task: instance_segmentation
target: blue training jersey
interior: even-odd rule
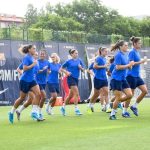
[[[23,70],[23,63],[22,63],[17,67],[21,70]]]
[[[36,80],[36,77],[39,70],[39,64],[38,64],[34,66],[34,80]],[[21,70],[23,70],[23,63],[22,63],[17,67]]]
[[[110,73],[112,73],[115,67],[115,64],[113,63],[112,62],[109,68]]]
[[[48,69],[50,69],[50,75],[49,73],[48,78],[47,82],[50,83],[59,83],[59,71],[61,67],[61,64],[57,63],[52,63],[54,62],[50,63],[49,62]]]
[[[133,48],[133,50],[132,48],[130,52],[129,53],[128,58],[129,56],[129,61],[139,62],[141,59],[139,52],[137,50]],[[133,69],[129,69],[127,75],[130,76],[136,77],[140,77],[140,64],[136,65],[135,65],[131,68]]]
[[[38,64],[34,66],[34,79],[37,83],[37,75],[39,71],[39,63],[36,63]],[[38,82],[38,84],[39,84],[39,83]]]
[[[107,68],[98,68],[100,69],[96,69],[95,78],[102,80],[107,80],[106,69]],[[97,65],[102,66],[106,65],[106,58],[101,56],[100,56],[96,58],[95,62]]]
[[[65,62],[62,66],[62,67],[67,69],[67,72],[68,70],[71,74],[71,76],[78,79],[79,77],[80,70],[78,66],[81,65],[83,68],[84,66],[84,65],[82,61],[80,61],[82,60],[78,58],[76,59],[70,59]]]
[[[27,82],[32,82],[34,79],[35,78],[34,73],[34,67],[32,67],[32,68],[25,71],[23,71],[23,73],[20,78],[20,80],[23,80]],[[22,65],[23,63],[23,67],[24,65],[29,66],[32,64],[33,64],[34,59],[32,55],[28,54],[23,58]]]
[[[127,65],[129,62],[127,53],[124,53],[120,51],[119,50],[115,56],[115,60],[114,61],[115,66],[118,65]],[[127,75],[127,71],[128,69],[117,70],[116,67],[115,67],[112,73],[112,77],[111,75],[112,79],[114,79],[120,81],[125,80]]]
[[[95,62],[91,63],[88,69],[93,71],[95,75],[96,72],[96,69],[94,67],[94,63]]]
[[[38,60],[39,70],[44,70],[42,72],[38,72],[36,76],[36,80],[38,84],[46,84],[47,80],[47,71],[49,64],[50,63],[46,60],[39,60],[41,59]]]

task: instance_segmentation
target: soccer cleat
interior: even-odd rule
[[[122,104],[120,102],[118,105],[118,109],[119,107],[122,111],[123,109]]]
[[[12,125],[14,121],[14,115],[10,112],[8,113],[9,121]]]
[[[130,113],[128,112],[124,112],[126,113],[122,113],[122,117],[127,118],[131,118]]]
[[[106,113],[111,113],[111,109],[109,107],[106,111]]]
[[[82,115],[82,114],[79,110],[75,110],[75,114],[78,116]]]
[[[39,114],[39,120],[37,121],[44,121],[45,119],[45,117],[44,119],[42,114]]]
[[[66,116],[66,112],[64,107],[61,107],[60,110],[63,116]]]
[[[20,115],[21,115],[19,111],[17,110],[16,109],[16,113],[18,121],[20,121]]]
[[[31,114],[31,118],[36,121],[41,121],[37,113],[33,112]]]
[[[111,115],[113,116],[110,116],[109,120],[116,120],[117,119],[115,115]]]
[[[90,114],[92,114],[92,110],[89,106],[87,109],[87,113]]]
[[[135,107],[131,106],[130,109],[133,111],[134,115],[138,116],[138,109]]]

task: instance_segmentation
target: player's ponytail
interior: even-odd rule
[[[25,46],[22,48],[22,52],[25,54],[27,54],[29,52],[28,47],[29,46]]]
[[[27,45],[21,45],[18,50],[21,55],[23,55],[27,53]]]
[[[18,50],[21,54],[25,54],[29,53],[29,49],[30,49],[34,46],[30,44],[31,45],[22,45]]]
[[[101,55],[102,47],[99,47],[99,55]]]
[[[122,46],[123,46],[125,42],[124,40],[119,40],[111,47],[111,51],[115,51],[121,48],[119,47]]]

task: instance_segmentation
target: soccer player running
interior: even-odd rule
[[[39,110],[38,114],[40,119],[40,121],[46,120],[43,117],[42,110],[44,103],[46,99],[46,94],[45,90],[46,84],[47,74],[47,70],[49,62],[46,59],[46,52],[45,50],[41,50],[40,53],[40,59],[38,59],[38,55],[36,57],[34,54],[34,58],[39,60],[38,61],[38,65],[36,65],[34,71],[35,75],[35,79],[39,86],[40,90],[41,97],[39,105]],[[18,120],[20,120],[20,115],[22,111],[30,105],[32,104],[32,98],[33,100],[31,93],[32,93],[30,90],[29,95],[30,97],[29,98],[20,108],[20,109],[16,111]]]
[[[110,115],[110,120],[116,120],[116,115],[118,104],[121,102],[127,101],[127,100],[132,98],[132,92],[126,79],[127,69],[130,69],[134,64],[134,62],[132,60],[129,64],[128,57],[128,55],[126,53],[128,49],[128,43],[122,40],[120,40],[112,47],[111,51],[115,51],[118,50],[117,54],[116,52],[114,63],[115,63],[115,67],[112,73],[111,87],[114,92],[115,100],[113,103],[113,108]],[[124,112],[123,110],[122,116],[125,117],[130,117],[130,114],[128,112]],[[123,95],[124,92],[124,97]]]
[[[59,75],[61,66],[60,62],[60,58],[59,57],[56,53],[52,53],[51,56],[52,62],[48,64],[49,73],[47,81],[47,83],[50,94],[51,97],[48,103],[47,102],[46,111],[48,115],[52,115],[53,114],[52,110],[55,104],[57,97],[57,96],[59,93]]]
[[[39,105],[39,117],[41,120],[45,120],[43,117],[42,110],[44,103],[46,99],[46,94],[45,90],[46,86],[47,78],[48,67],[49,63],[47,59],[46,58],[47,54],[45,50],[41,50],[39,54],[40,58],[38,60],[39,69],[36,75],[36,80],[38,84],[40,89],[41,97]]]
[[[111,100],[110,105],[111,109],[113,107],[113,103],[115,99],[114,95],[112,98],[113,93],[110,92],[112,92],[111,83],[111,76],[114,69],[115,67],[114,58],[113,56],[110,60],[110,67],[109,67],[107,75],[108,75],[108,79],[109,83],[108,81],[109,85],[110,95],[109,95]],[[121,103],[119,103],[118,105],[118,109],[119,107],[122,111],[123,108]],[[112,94],[112,95],[111,96],[111,94]]]
[[[130,86],[130,87],[132,90],[133,96],[134,94],[134,92],[136,88],[140,89],[141,93],[137,98],[135,103],[129,108],[133,111],[134,115],[139,116],[137,107],[138,105],[143,99],[148,92],[146,85],[140,75],[140,64],[142,64],[146,62],[148,60],[145,60],[147,59],[141,60],[140,56],[139,51],[141,47],[141,42],[140,38],[136,37],[131,37],[131,42],[132,40],[133,47],[129,53],[129,61],[134,61],[135,63],[133,67],[128,72],[127,76],[127,80]],[[127,109],[130,103],[131,99],[125,103],[125,106]]]
[[[30,105],[31,105],[34,98],[35,98],[35,94],[30,90],[28,93],[28,97],[24,104],[22,106],[21,105],[19,109],[16,109],[17,119],[20,121],[21,112],[25,109]],[[22,63],[18,66],[17,70],[20,75],[22,75],[23,71],[23,63]],[[34,68],[34,72],[36,75],[38,68],[38,63]],[[36,51],[35,54],[33,56],[36,61],[38,58],[38,54]]]
[[[106,57],[108,52],[107,48],[103,47],[102,47],[100,48],[99,49],[99,55],[96,59],[94,64],[94,68],[96,69],[94,80],[94,93],[90,100],[88,107],[88,110],[86,111],[90,112],[92,107],[92,103],[97,99],[100,94],[101,91],[102,93],[100,97],[102,102],[105,102],[106,112],[109,113],[111,111],[110,108],[108,96],[108,82],[106,73],[108,65],[106,62],[106,58],[104,57]]]
[[[83,71],[84,71],[84,66],[82,61],[78,57],[78,51],[75,49],[71,49],[70,48],[69,53],[72,58],[68,60],[62,65],[62,70],[61,68],[62,72],[63,72],[68,76],[67,81],[69,88],[70,89],[69,94],[64,103],[62,107],[61,108],[62,115],[65,116],[66,114],[66,108],[65,108],[68,103],[69,103],[72,98],[74,98],[75,110],[75,114],[79,116],[79,115],[83,115],[82,114],[79,109],[78,106],[79,91],[78,88],[78,81],[80,70]]]
[[[24,46],[22,50],[23,53],[26,54],[23,59],[22,64],[23,62],[23,70],[24,70],[22,75],[20,79],[20,94],[19,98],[15,101],[14,105],[9,113],[9,119],[10,123],[13,123],[14,121],[14,113],[18,107],[24,100],[26,98],[27,94],[31,89],[35,95],[36,98],[33,99],[32,104],[33,105],[32,110],[31,117],[35,120],[40,120],[38,114],[38,107],[40,100],[40,91],[38,86],[35,80],[34,79],[34,69],[37,64],[37,60],[34,60],[33,56],[35,53],[36,52],[35,47],[34,45],[27,45],[29,46]]]

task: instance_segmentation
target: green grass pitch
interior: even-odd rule
[[[15,121],[13,125],[8,122],[8,112],[11,107],[0,107],[0,150],[150,150],[150,100],[146,99],[139,105],[140,116],[138,117],[134,116],[130,110],[132,118],[125,119],[121,117],[121,110],[118,111],[117,116],[118,120],[112,121],[109,120],[109,114],[100,111],[100,105],[98,102],[95,106],[95,112],[90,115],[86,113],[86,104],[79,105],[82,113],[83,111],[83,116],[75,116],[74,111],[74,105],[67,106],[67,116],[63,117],[60,113],[60,107],[54,107],[54,116],[49,116],[45,114],[45,109],[43,110],[46,120],[43,122],[36,122],[30,119],[30,115],[31,107],[23,111],[20,122],[18,122],[15,115]]]

